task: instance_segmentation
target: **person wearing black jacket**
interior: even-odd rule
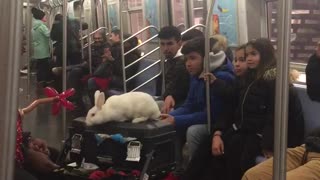
[[[228,96],[239,97],[237,106],[231,123],[227,124],[225,117],[230,117],[229,113],[232,113],[232,110],[228,110],[225,106],[225,113],[214,126],[213,133],[199,148],[191,162],[183,179],[192,179],[199,178],[199,174],[203,175],[202,178],[235,180],[240,179],[246,170],[252,167],[256,164],[255,159],[258,155],[263,155],[264,148],[269,149],[270,141],[273,142],[273,137],[267,135],[273,134],[274,110],[275,84],[276,72],[275,68],[276,62],[274,49],[269,39],[259,39],[250,41],[246,46],[246,61],[249,69],[243,78],[237,80],[233,86],[227,86],[222,82],[217,79],[213,79],[212,86],[216,86],[220,83],[224,90],[219,92],[228,93]],[[292,134],[296,133],[298,137],[297,142],[293,142],[290,146],[295,146],[301,143],[301,136],[303,139],[303,119],[302,112],[298,109],[294,109],[295,115],[294,120],[288,120],[293,122],[296,131],[288,132]],[[301,105],[298,98],[290,102],[289,108],[299,106],[301,111]],[[211,148],[213,156],[210,160]],[[289,129],[294,130],[292,129],[289,124]],[[293,89],[291,87],[290,93]]]
[[[317,45],[317,49],[316,53],[311,56],[307,65],[306,70],[306,77],[307,89],[307,93],[311,100],[314,101],[320,102],[320,40]]]
[[[183,104],[187,96],[190,82],[190,76],[185,66],[185,60],[183,56],[179,50],[181,47],[181,35],[179,29],[173,26],[166,26],[161,29],[158,35],[160,42],[160,48],[166,59],[165,68],[165,90],[162,96],[164,101],[164,105],[162,108],[162,112],[166,114],[170,112],[171,110],[176,108]]]
[[[109,89],[120,91],[123,91],[123,70],[121,52],[121,42],[112,40],[111,54],[114,61],[112,61],[112,78],[111,80]],[[125,66],[127,66],[135,61],[141,57],[141,52],[137,49],[136,49],[124,56],[125,60]],[[138,38],[136,37],[132,37],[124,43],[124,51],[125,53],[134,48],[138,45]],[[126,69],[125,71],[126,75],[125,79],[127,79],[131,77],[137,73],[139,67],[139,63],[136,63]],[[135,85],[134,80],[130,80],[126,85],[127,87],[127,91],[130,91],[136,87],[134,87]],[[118,30],[113,30],[112,34],[119,36],[120,31]],[[124,34],[124,39],[128,39],[131,35],[132,34]]]
[[[81,62],[81,53],[80,34],[80,23],[78,20],[69,18],[67,20],[67,65],[71,65],[78,64]],[[57,14],[55,17],[50,34],[51,40],[55,41],[54,48],[54,54],[56,57],[56,67],[60,67],[62,66],[62,62],[63,56],[62,58],[63,48],[63,17],[61,14]]]

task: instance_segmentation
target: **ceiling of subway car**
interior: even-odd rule
[[[29,0],[30,4],[39,5],[49,6],[53,8],[53,7],[57,7],[62,5],[63,4],[63,0]],[[68,2],[76,1],[80,1],[78,0],[68,0]],[[24,3],[28,2],[26,1],[28,0],[24,0]]]

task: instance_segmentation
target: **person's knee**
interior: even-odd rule
[[[190,126],[187,131],[187,142],[192,142],[199,141],[204,136],[207,134],[206,127],[206,125],[192,125],[194,126]]]
[[[254,169],[256,168],[252,168],[248,170],[247,170],[244,175],[243,174],[242,180],[254,180],[259,179],[258,176],[258,174],[256,170]]]
[[[95,82],[94,78],[90,78],[89,80],[88,78],[88,89],[91,90],[96,90],[97,88],[96,82]]]

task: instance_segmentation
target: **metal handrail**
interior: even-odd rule
[[[89,34],[90,36],[97,32],[101,30],[102,29],[108,30],[108,28],[106,27],[99,27],[99,28],[93,31]],[[82,37],[83,40],[89,37],[88,35],[86,35]],[[106,35],[109,34],[108,32]]]
[[[126,74],[125,70],[130,67],[137,63],[146,57],[150,55],[160,49],[160,47],[157,47],[144,55],[133,62],[126,66],[125,65],[125,56],[144,45],[149,42],[158,37],[158,35],[156,35],[148,39],[144,42],[137,46],[126,52],[124,52],[124,43],[128,41],[130,39],[137,36],[138,35],[147,30],[153,29],[157,31],[157,33],[159,32],[158,28],[152,25],[150,25],[140,30],[129,37],[121,41],[122,53],[121,52],[122,58],[123,70],[123,74],[124,92],[127,92],[126,83],[144,72],[148,69],[160,62],[158,62],[154,63],[131,77],[127,79],[126,80],[125,72]],[[121,39],[123,39],[123,31],[121,27]],[[121,22],[120,25],[122,22],[122,16],[121,14],[120,21]],[[120,4],[121,2],[123,0],[120,0]],[[160,73],[161,74],[162,70]],[[146,81],[149,82],[151,81]],[[143,86],[138,86],[141,87]]]
[[[128,54],[139,48],[147,43],[148,43],[154,39],[158,37],[158,35],[156,35],[152,37],[140,44],[134,48],[133,48],[125,53],[126,56]]]
[[[197,24],[187,29],[180,34],[183,35],[193,29],[198,28],[196,27],[201,27],[205,29],[206,29],[206,26],[202,24]]]
[[[131,77],[126,80],[126,82],[127,82],[138,76],[147,70],[161,62],[160,58],[159,60],[156,61],[142,70]]]
[[[162,74],[162,71],[161,71],[153,77],[148,80],[137,87],[130,91],[132,92],[142,87],[150,82],[158,77]]]
[[[88,43],[84,44],[84,45],[82,49],[84,49],[88,47],[89,45],[89,43]],[[108,34],[110,33],[106,33],[106,36],[110,35]],[[95,42],[91,42],[91,46],[93,43]]]
[[[161,47],[157,47],[151,51],[147,53],[143,56],[133,62],[128,65],[123,68],[126,69],[130,67],[140,61],[144,58],[150,55],[159,49]]]
[[[148,26],[140,30],[129,37],[126,39],[122,41],[125,42],[134,37],[149,29],[154,29],[158,32],[159,32],[157,27],[156,27],[152,25]]]
[[[205,73],[209,73],[210,71],[209,64],[209,60],[210,44],[209,40],[210,36],[210,28],[212,23],[211,19],[213,12],[213,8],[216,1],[214,0],[212,0],[210,6],[208,10],[206,22],[206,27],[209,27],[205,29],[205,50],[204,67],[204,71]],[[208,131],[210,134],[211,130],[211,115],[210,92],[210,82],[208,81],[206,81],[206,99],[207,117],[207,125]]]

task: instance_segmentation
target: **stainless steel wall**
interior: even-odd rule
[[[0,89],[0,107],[1,111],[0,116],[0,180],[12,180],[15,148],[16,120],[17,114],[18,90],[19,64],[22,26],[21,25],[22,1],[16,0],[2,0],[0,6],[0,21],[2,25],[0,29],[0,80],[1,84]]]

